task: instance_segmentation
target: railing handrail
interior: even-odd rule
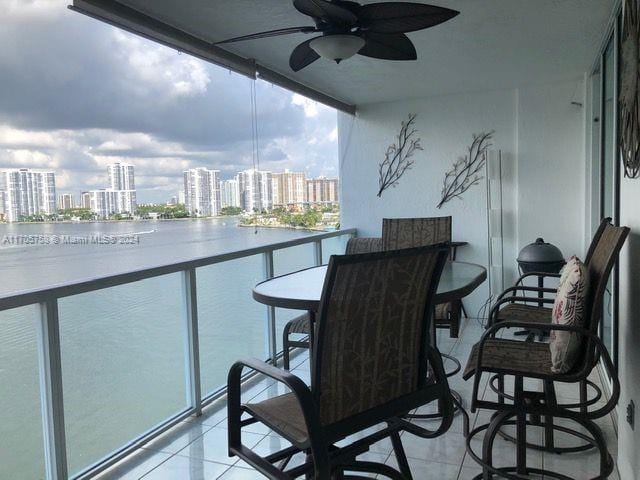
[[[46,301],[117,286],[146,279],[206,266],[274,251],[323,240],[329,238],[351,234],[356,235],[357,229],[351,228],[315,234],[289,240],[245,249],[226,252],[209,256],[199,257],[189,260],[140,269],[122,273],[105,275],[68,283],[14,293],[0,297],[0,311],[41,303]]]

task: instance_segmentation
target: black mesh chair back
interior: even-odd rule
[[[611,218],[607,217],[602,219],[593,237],[588,250],[586,256],[584,260],[585,265],[589,264],[600,239],[604,231],[608,225],[611,225]]]
[[[630,231],[629,227],[617,227],[612,225],[609,219],[605,219],[598,231],[599,235],[596,245],[591,249],[587,266],[589,274],[589,290],[586,308],[587,315],[585,329],[597,334],[602,317],[604,296],[611,273],[619,257],[619,253]],[[597,360],[596,347],[593,340],[582,342],[583,347],[580,357],[581,361],[576,361],[576,368],[582,367],[590,370]]]
[[[333,256],[330,261],[322,298],[315,342],[312,382],[322,424],[329,425],[360,415],[372,414],[379,409],[382,417],[388,418],[390,402],[412,394],[425,385],[427,377],[427,351],[429,347],[428,329],[433,305],[433,299],[449,249],[440,245],[386,252],[355,255]]]
[[[397,218],[391,219],[387,218],[383,219],[382,234],[382,244],[383,250],[393,250],[446,243],[452,240],[452,216],[446,216],[444,217],[410,218]]]

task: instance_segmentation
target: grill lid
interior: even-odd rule
[[[561,251],[555,246],[553,244],[547,243],[541,238],[537,238],[535,242],[524,247],[520,252],[517,259],[518,262],[535,263],[551,263],[564,262],[564,258]]]

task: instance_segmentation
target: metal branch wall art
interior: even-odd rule
[[[621,127],[620,146],[626,176],[630,178],[637,178],[640,173],[640,63],[639,59],[640,45],[640,2],[636,0],[625,0],[624,17],[621,52],[621,76],[619,102]]]
[[[379,165],[379,190],[377,196],[381,197],[383,192],[390,187],[395,187],[400,179],[406,171],[412,167],[415,161],[411,158],[417,150],[423,150],[420,137],[416,137],[417,131],[414,127],[416,116],[415,114],[410,114],[407,120],[402,122],[400,130],[398,134],[396,143],[389,146],[385,154],[385,158]]]
[[[478,184],[483,177],[481,172],[486,162],[487,154],[487,149],[492,145],[490,142],[494,132],[491,132],[474,135],[472,143],[468,150],[467,154],[456,161],[451,169],[446,173],[440,201],[437,205],[438,209],[454,198],[459,198],[471,187]]]

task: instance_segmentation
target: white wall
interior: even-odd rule
[[[636,416],[640,415],[640,334],[640,264],[640,179],[626,179],[622,178],[620,195],[621,214],[620,223],[631,228],[631,233],[621,253],[620,261],[619,306],[619,376],[621,384],[621,395],[618,405],[618,463],[621,479],[627,480],[640,478],[640,420],[636,418],[635,431],[631,429],[625,418],[627,405],[632,398],[636,406]]]
[[[573,105],[572,101],[584,104],[584,78],[579,81],[537,86],[519,90],[518,142],[518,237],[522,246],[540,236],[559,247],[566,257],[575,254],[584,259],[584,247],[585,155],[584,106]]]
[[[487,265],[486,195],[484,182],[465,193],[462,200],[455,199],[441,209],[437,210],[444,175],[458,157],[464,154],[474,134],[495,129],[494,148],[503,151],[504,169],[505,248],[504,254],[508,284],[516,273],[515,259],[520,248],[541,235],[560,246],[565,254],[583,254],[584,122],[582,110],[570,104],[577,96],[580,102],[583,88],[583,79],[535,88],[443,96],[387,103],[359,105],[357,117],[341,114],[338,121],[341,177],[342,226],[346,228],[357,227],[361,235],[379,236],[383,217],[409,217],[453,215],[453,240],[468,241],[471,245],[460,250],[460,259]],[[378,166],[388,145],[393,141],[401,122],[410,113],[418,114],[416,125],[425,151],[415,154],[415,165],[400,181],[398,186],[384,192],[382,198],[376,197],[378,186]],[[476,313],[488,295],[487,283],[465,302],[471,315]]]

